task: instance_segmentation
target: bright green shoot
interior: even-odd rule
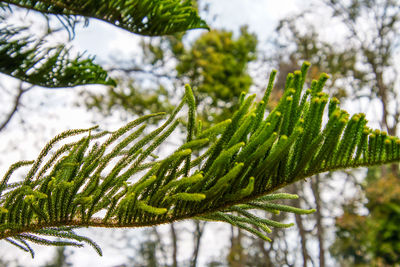
[[[34,254],[28,242],[50,245],[68,245],[81,246],[83,242],[90,243],[101,255],[101,249],[92,241],[73,232],[75,228],[88,227],[128,227],[151,226],[186,219],[195,219],[226,222],[250,232],[265,240],[272,227],[287,227],[292,226],[254,215],[253,210],[263,210],[270,213],[288,212],[304,214],[314,212],[280,204],[278,200],[298,198],[296,195],[275,192],[287,185],[318,173],[340,169],[391,163],[400,161],[400,140],[378,130],[373,131],[367,127],[364,113],[351,116],[339,108],[337,99],[331,99],[321,91],[328,77],[325,73],[304,92],[305,77],[310,64],[306,61],[301,70],[289,75],[283,96],[276,108],[269,112],[266,108],[276,72],[272,72],[267,90],[261,101],[257,102],[255,95],[243,97],[239,108],[230,119],[205,130],[196,128],[196,110],[193,92],[187,85],[184,99],[160,127],[150,132],[146,131],[146,120],[154,116],[166,116],[160,113],[141,117],[114,132],[98,132],[95,128],[67,131],[57,136],[46,145],[36,160],[19,162],[13,165],[0,182],[0,238]],[[155,159],[153,153],[183,123],[187,128],[187,141],[164,159]],[[31,166],[24,179],[19,182],[10,182],[11,175],[18,167]],[[178,118],[184,105],[188,107],[187,119]],[[80,140],[67,141],[72,135],[84,135]],[[59,237],[56,241],[41,236]],[[323,116],[328,116],[327,122],[323,124]]]

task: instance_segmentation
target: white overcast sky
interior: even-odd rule
[[[261,42],[265,41],[277,25],[278,19],[283,17],[298,10],[300,1],[296,0],[249,0],[245,1],[241,0],[203,0],[202,3],[206,4],[210,4],[209,14],[207,14],[206,19],[209,25],[213,28],[223,28],[229,30],[237,31],[243,25],[248,25],[251,32],[255,32],[258,36]],[[107,59],[110,54],[116,51],[129,54],[134,53],[138,51],[137,42],[142,37],[137,35],[132,35],[124,30],[118,29],[109,24],[97,21],[92,21],[89,27],[78,31],[74,42],[75,46],[80,48],[80,51],[86,50],[91,54],[97,55],[101,59]],[[193,30],[192,34],[204,32],[201,28],[200,30]]]

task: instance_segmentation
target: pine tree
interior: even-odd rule
[[[343,32],[337,33],[335,40],[324,39],[325,30],[320,27],[321,23],[304,15],[306,10],[299,10],[297,14],[281,20],[278,36],[281,45],[278,49],[282,58],[289,59],[281,66],[297,65],[303,59],[312,59],[311,76],[322,70],[329,71],[332,77],[328,90],[330,94],[355,104],[363,102],[364,109],[372,109],[379,118],[381,127],[391,135],[398,133],[400,122],[398,79],[390,74],[398,71],[397,66],[392,60],[398,52],[395,39],[399,34],[400,17],[398,15],[400,1],[385,0],[373,1],[333,1],[328,0],[317,3],[320,8],[313,8],[310,12],[317,17],[323,14],[330,14],[327,18],[327,26],[343,27]],[[378,266],[385,265],[392,266],[400,262],[399,234],[395,225],[399,224],[398,198],[395,193],[400,189],[398,163],[369,169],[365,178],[358,176],[356,181],[349,177],[354,174],[349,172],[346,179],[356,191],[342,201],[328,202],[326,210],[332,210],[333,205],[342,210],[342,215],[336,218],[336,239],[330,247],[330,253],[341,266]],[[323,242],[320,242],[320,256],[324,251]],[[350,42],[340,42],[344,38]],[[290,46],[282,48],[282,43]],[[338,19],[333,25],[329,23]],[[324,184],[328,179],[321,180]],[[322,185],[322,198],[324,193]],[[317,234],[319,241],[321,235]]]
[[[100,131],[96,127],[66,131],[53,138],[43,149],[35,160],[17,162],[10,167],[0,182],[0,238],[32,254],[29,242],[57,246],[90,244],[101,256],[101,248],[89,238],[76,234],[75,229],[83,227],[130,227],[151,226],[187,219],[225,222],[267,240],[272,227],[285,228],[291,225],[255,215],[254,210],[262,210],[272,214],[283,212],[306,214],[314,212],[280,204],[280,200],[297,198],[297,195],[274,192],[288,185],[318,173],[345,168],[352,168],[396,162],[400,160],[400,139],[366,126],[365,114],[350,115],[340,108],[337,98],[330,99],[322,90],[328,78],[328,74],[323,74],[305,91],[305,80],[310,64],[306,61],[300,70],[288,75],[282,98],[270,113],[266,109],[277,71],[271,73],[267,89],[261,100],[257,101],[256,96],[243,93],[239,96],[239,105],[232,117],[204,130],[196,116],[196,101],[190,85],[186,85],[184,98],[171,114],[158,113],[143,116],[112,132]],[[82,1],[69,1],[67,5],[60,6],[60,1],[7,1],[13,5],[64,16],[67,20],[71,16],[87,16],[104,20],[135,33],[144,34],[163,34],[198,27],[206,27],[198,17],[188,1],[132,1],[128,6],[126,1],[87,1],[82,5]],[[186,141],[166,158],[156,158],[153,151],[164,143],[169,136],[173,135],[180,124],[186,128]],[[154,117],[165,117],[163,124],[150,132],[146,132],[146,121]],[[30,166],[21,182],[13,182],[9,179],[17,168]],[[33,82],[28,72],[11,72],[10,75]],[[182,116],[184,106],[188,115]],[[327,115],[327,122],[323,123],[323,117]],[[107,81],[103,75],[101,81]]]

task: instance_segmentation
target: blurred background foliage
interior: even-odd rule
[[[174,107],[173,96],[176,92],[166,89],[171,82],[175,88],[181,87],[186,83],[190,83],[194,91],[199,112],[198,116],[204,123],[205,128],[210,121],[217,122],[224,120],[237,108],[239,95],[242,91],[247,92],[252,84],[252,79],[248,72],[248,63],[256,59],[257,38],[255,34],[249,33],[246,27],[242,27],[237,38],[230,32],[223,30],[213,30],[203,33],[193,43],[185,44],[183,34],[177,34],[173,36],[162,37],[158,40],[143,41],[141,45],[145,62],[139,64],[133,61],[129,62],[119,62],[123,67],[113,67],[112,71],[117,73],[119,86],[109,88],[105,94],[96,94],[84,92],[87,107],[100,111],[104,114],[110,114],[114,108],[128,111],[140,115],[163,111],[171,111]],[[147,74],[154,79],[161,78],[150,87],[142,87],[135,79],[136,74]]]

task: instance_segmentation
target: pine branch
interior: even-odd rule
[[[34,36],[29,36],[28,28],[22,27],[13,27],[2,21],[0,28],[0,72],[32,84],[51,88],[70,87],[87,84],[98,84],[115,85],[115,81],[113,81],[101,67],[93,62],[94,58],[85,58],[80,54],[76,58],[72,58],[68,55],[69,51],[64,45],[60,45],[47,48],[43,46],[43,40],[35,40]]]
[[[74,28],[76,23],[81,17],[98,19],[137,34],[154,36],[171,34],[197,28],[208,28],[205,22],[198,17],[197,10],[192,6],[191,1],[165,0],[103,1],[94,0],[86,1],[75,0],[71,1],[39,1],[12,0],[0,2],[0,9],[11,12],[13,6],[39,11],[43,14],[54,14],[64,26],[70,36],[74,36]],[[74,58],[69,57],[69,49],[62,45],[46,47],[45,40],[41,40],[28,33],[28,27],[16,27],[8,25],[4,16],[0,16],[0,72],[32,84],[50,88],[69,87],[87,84],[98,84],[115,85],[115,83],[101,67],[94,63],[94,58],[80,55]]]
[[[77,0],[67,1],[45,0],[40,1],[22,0],[7,0],[2,2],[26,8],[49,14],[62,15],[67,17],[82,16],[89,18],[95,18],[109,23],[113,25],[137,34],[153,36],[171,34],[197,28],[208,28],[207,24],[198,16],[197,11],[192,5],[191,1],[183,0],[111,0]]]
[[[314,210],[304,210],[280,204],[278,200],[298,198],[294,195],[274,192],[287,185],[321,172],[396,162],[400,160],[400,139],[366,127],[365,114],[357,114],[349,118],[349,114],[339,108],[337,99],[330,99],[321,89],[329,76],[322,74],[320,80],[311,82],[311,88],[303,92],[304,83],[309,64],[305,62],[301,70],[289,75],[282,99],[271,113],[265,110],[276,72],[272,73],[266,93],[260,102],[255,101],[255,95],[241,97],[241,105],[232,118],[205,130],[196,129],[195,103],[191,88],[186,85],[186,95],[176,109],[160,127],[147,133],[145,121],[154,116],[165,116],[161,113],[142,117],[113,132],[96,132],[95,128],[63,132],[48,143],[35,161],[24,161],[12,165],[0,183],[0,237],[26,251],[31,252],[28,241],[48,245],[66,245],[81,246],[83,242],[89,243],[100,253],[99,247],[89,239],[77,235],[71,230],[81,227],[128,227],[151,226],[186,219],[195,219],[227,222],[267,240],[272,227],[287,227],[291,225],[256,216],[252,211],[263,210],[270,213],[289,212],[306,215]],[[178,117],[184,105],[188,105],[187,137],[185,142],[167,157],[154,159],[152,152],[174,133],[183,119]],[[10,177],[16,169],[27,165],[31,167],[24,180],[18,183],[10,183]],[[42,234],[64,238],[60,241],[42,238]],[[83,135],[80,140],[67,141],[72,135]],[[328,116],[327,122],[323,123],[324,115]]]

